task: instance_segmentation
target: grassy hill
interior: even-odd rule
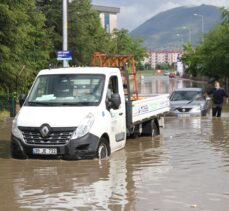
[[[177,48],[181,47],[182,43],[186,43],[191,37],[192,44],[196,45],[201,39],[202,25],[202,21],[200,16],[194,16],[194,14],[199,14],[203,15],[204,19],[204,32],[207,32],[220,21],[221,15],[220,9],[218,7],[207,5],[200,5],[202,6],[188,7],[180,7],[169,10],[162,12],[148,20],[138,27],[129,34],[136,37],[143,37],[145,46],[149,49],[164,49]]]

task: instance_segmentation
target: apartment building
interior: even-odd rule
[[[151,65],[151,68],[155,69],[157,64],[166,64],[164,63],[171,65],[177,62],[178,59],[182,54],[183,53],[182,49],[174,49],[172,50],[152,50],[148,52],[149,56],[148,58],[145,58],[144,63],[145,64],[147,63]]]
[[[114,29],[118,28],[117,27],[117,14],[120,13],[120,8],[114,7],[103,6],[97,5],[93,5],[93,8],[97,11],[98,11],[100,15],[101,23],[103,27],[108,33],[112,33]]]

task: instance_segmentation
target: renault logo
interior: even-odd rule
[[[49,125],[47,124],[45,124],[41,126],[40,129],[40,133],[43,138],[49,137],[48,136],[49,134],[51,129]]]

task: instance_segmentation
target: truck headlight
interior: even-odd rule
[[[81,137],[87,134],[90,130],[94,122],[94,115],[91,113],[89,113],[80,123],[76,130],[74,131],[72,136],[71,139],[76,139]]]
[[[12,123],[12,132],[13,136],[14,136],[22,140],[23,140],[23,136],[22,132],[18,129],[17,124],[17,118],[16,116]]]

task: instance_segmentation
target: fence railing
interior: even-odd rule
[[[16,114],[16,100],[14,96],[0,95],[0,111],[9,111],[10,113],[10,117],[14,117]]]

